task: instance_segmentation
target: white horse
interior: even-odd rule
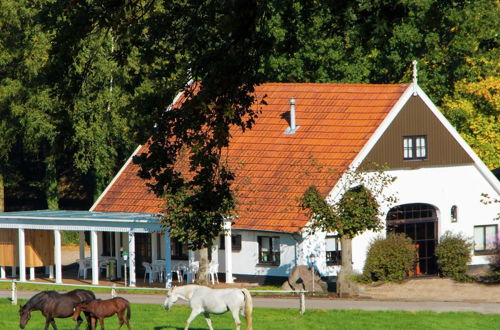
[[[214,330],[213,329],[209,313],[220,314],[224,313],[230,310],[236,325],[236,329],[239,330],[241,323],[239,313],[246,318],[247,330],[252,330],[252,311],[253,307],[251,295],[247,289],[212,289],[208,287],[197,285],[187,285],[185,286],[175,287],[168,290],[166,299],[163,306],[166,310],[170,309],[175,302],[180,298],[189,302],[192,311],[186,323],[185,330],[187,330],[193,319],[201,313],[204,313],[205,318],[210,330]]]

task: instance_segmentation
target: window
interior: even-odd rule
[[[325,240],[326,244],[326,261],[327,265],[341,265],[341,248],[340,237],[338,236],[327,236]]]
[[[419,136],[405,136],[403,139],[403,159],[407,160],[416,159],[427,159],[427,137],[423,135]]]
[[[480,254],[492,252],[497,246],[497,225],[486,225],[482,226],[474,226],[474,250],[476,254]]]
[[[172,239],[170,243],[171,245],[171,258],[174,259],[187,260],[188,258],[188,249],[187,244],[184,244],[174,239]]]
[[[241,249],[241,235],[231,235],[232,246],[232,250],[235,251],[240,251]],[[225,248],[225,237],[224,235],[220,235],[220,238],[219,249],[224,250]]]
[[[258,236],[259,258],[259,264],[278,265],[280,264],[280,241],[279,237]]]

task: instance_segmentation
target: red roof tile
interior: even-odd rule
[[[408,85],[319,84],[291,84],[269,83],[255,88],[258,99],[266,94],[265,103],[253,129],[243,132],[234,130],[228,152],[228,162],[237,176],[235,184],[239,203],[234,228],[290,232],[295,232],[304,227],[308,220],[305,212],[300,209],[298,200],[309,185],[315,184],[325,196],[335,185],[338,177],[354,159],[406,89]],[[95,211],[145,212],[150,213],[161,212],[163,202],[147,189],[144,181],[137,176],[138,166],[129,163],[124,170],[94,208]],[[296,124],[301,127],[294,134],[284,134],[288,124],[283,115],[289,112],[289,98],[296,98]],[[139,152],[147,151],[147,144]]]

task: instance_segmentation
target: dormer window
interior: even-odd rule
[[[407,136],[403,137],[403,160],[423,159],[427,159],[427,137],[424,135],[420,135],[418,136]]]

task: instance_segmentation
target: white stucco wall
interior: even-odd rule
[[[485,193],[494,198],[500,198],[496,191],[473,165],[392,170],[387,173],[398,178],[386,191],[390,194],[395,194],[398,198],[397,204],[385,206],[383,220],[385,226],[385,215],[390,208],[398,205],[416,203],[424,203],[432,205],[437,208],[438,222],[438,238],[447,230],[457,233],[461,233],[472,240],[474,232],[474,226],[478,225],[499,224],[494,219],[500,210],[500,204],[485,205],[481,200],[481,194]],[[238,274],[267,276],[287,276],[296,265],[310,265],[309,255],[315,254],[315,266],[323,276],[336,276],[340,266],[326,266],[325,233],[320,232],[313,235],[303,234],[302,239],[286,234],[237,230],[233,230],[233,234],[242,234],[242,251],[233,251],[233,273]],[[258,247],[257,236],[280,236],[281,266],[258,266]],[[356,272],[361,273],[365,262],[367,249],[371,240],[380,235],[385,236],[385,229],[377,233],[368,231],[353,239],[353,267]],[[475,265],[489,263],[488,256],[473,256],[471,264]],[[455,224],[451,222],[450,210],[453,205],[458,206],[458,220]],[[225,271],[224,256],[224,251],[220,250],[218,255],[220,271]]]
[[[462,166],[453,166],[411,169],[392,170],[387,173],[398,178],[386,191],[390,194],[395,194],[398,198],[398,204],[385,207],[383,222],[385,226],[385,216],[389,209],[398,205],[414,203],[423,203],[430,204],[437,208],[438,222],[438,237],[448,230],[457,233],[461,233],[473,241],[474,226],[480,225],[499,224],[494,219],[500,210],[500,204],[485,205],[481,200],[481,194],[485,193],[492,197],[499,199],[499,196],[491,185],[481,174],[474,165],[466,165]],[[298,258],[299,264],[308,264],[308,256],[313,252],[316,256],[316,267],[323,276],[330,276],[337,275],[339,266],[326,266],[325,233],[317,233],[313,236],[304,235],[304,240],[299,249]],[[361,273],[365,262],[368,247],[372,239],[378,236],[385,236],[385,229],[377,233],[368,231],[358,236],[353,239],[353,267],[356,272]],[[471,263],[473,265],[489,263],[488,256],[473,256]],[[450,210],[453,205],[458,206],[458,220],[455,224],[451,222]]]
[[[493,220],[499,211],[500,206],[496,204],[486,205],[481,202],[481,194],[486,193],[494,197],[498,195],[493,188],[473,165],[466,165],[462,166],[455,166],[424,168],[411,170],[393,170],[387,172],[398,178],[387,190],[393,192],[399,197],[398,205],[412,203],[426,203],[435,206],[438,211],[438,238],[448,230],[456,233],[461,233],[472,240],[474,232],[474,226],[478,225],[499,224]],[[356,270],[361,271],[365,261],[367,248],[371,239],[378,235],[385,235],[385,231],[380,233],[366,232],[353,240],[353,262]],[[450,210],[453,205],[458,206],[458,220],[455,224],[451,222]],[[471,264],[481,264],[488,263],[488,258],[484,256],[473,256]],[[389,207],[384,210],[386,214]]]
[[[296,242],[291,235],[287,234],[265,232],[245,231],[232,229],[232,235],[242,235],[242,244],[241,251],[232,251],[233,263],[233,273],[237,279],[238,274],[265,276],[288,276],[289,272],[296,264]],[[280,266],[264,266],[258,265],[258,245],[257,236],[276,236],[280,237]],[[218,256],[220,271],[225,273],[225,259],[224,250],[219,250]]]

